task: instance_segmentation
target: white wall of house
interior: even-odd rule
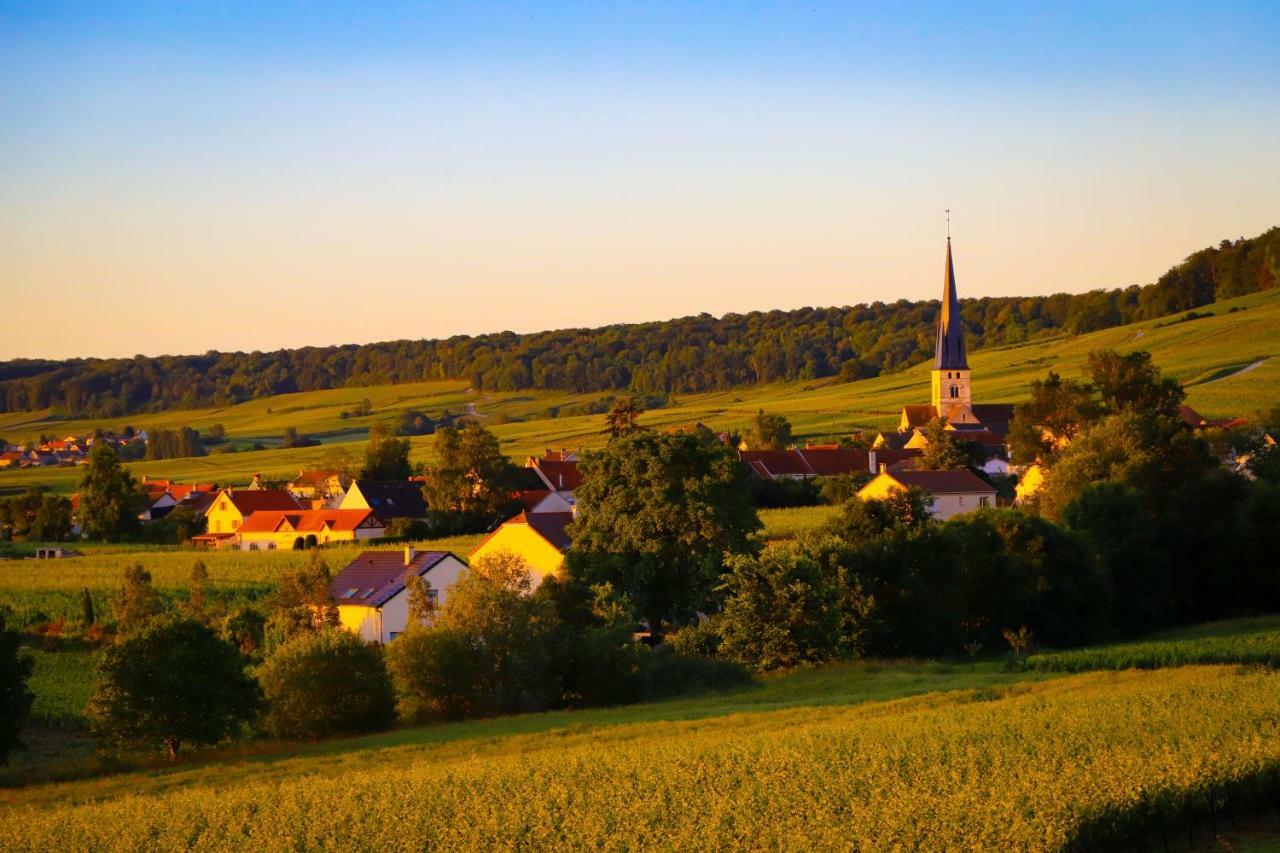
[[[936,519],[945,520],[960,514],[973,511],[984,506],[996,506],[996,497],[994,491],[989,493],[955,494],[934,495],[931,511]]]
[[[380,609],[360,608],[365,611],[363,620],[354,630],[367,642],[390,643],[404,631],[408,622],[408,590],[402,590],[383,604]],[[437,603],[443,605],[447,599],[448,591],[467,567],[463,561],[451,555],[446,557],[430,569],[425,576],[430,587],[437,592]],[[343,623],[352,627],[345,618]]]

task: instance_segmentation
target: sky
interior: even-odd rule
[[[1193,250],[1280,223],[1280,3],[601,3],[77,3],[0,1],[0,314],[0,359],[202,353],[599,325],[690,315],[932,298],[940,295],[949,207],[960,296],[1029,295],[1148,283]]]

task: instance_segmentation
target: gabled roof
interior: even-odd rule
[[[852,448],[838,447],[830,447],[814,448],[803,448],[797,451],[816,475],[827,476],[870,472],[869,455],[867,451]]]
[[[321,485],[339,472],[326,470],[316,470],[304,471],[299,471],[299,475],[292,481],[290,485],[297,486],[314,486]]]
[[[512,489],[517,492],[540,490],[547,491],[549,488],[533,466],[518,468],[513,469]]]
[[[364,551],[333,578],[330,589],[331,598],[339,604],[352,604],[373,607],[380,607],[404,589],[407,579],[413,575],[424,575],[446,558],[454,555],[449,552],[432,551],[416,553],[407,566],[404,551]]]
[[[357,488],[368,504],[384,520],[389,521],[396,518],[427,518],[427,508],[420,483],[405,480],[401,481],[385,481],[357,480],[352,487]]]
[[[916,458],[922,455],[922,451],[915,449],[898,449],[882,448],[874,451],[875,454],[874,461],[877,467],[881,465],[890,466],[907,460]]]
[[[987,403],[985,404],[971,404],[970,408],[980,423],[992,431],[1002,434],[1007,432],[1008,424],[1013,420],[1015,405],[1004,403]]]
[[[209,508],[217,498],[219,492],[211,491],[204,492],[194,492],[186,496],[183,500],[179,502],[179,506],[192,510],[195,514],[200,515],[206,514]]]
[[[247,517],[238,529],[238,533],[261,533],[283,531],[295,531],[301,533],[312,533],[326,531],[353,531],[371,519],[380,527],[383,523],[373,510],[361,509],[320,509],[316,510],[274,511],[258,511]]]
[[[570,461],[543,459],[532,459],[532,465],[540,474],[547,486],[555,490],[574,490],[581,484],[582,478],[576,462]]]
[[[260,511],[289,510],[299,510],[299,505],[289,493],[281,490],[250,489],[240,490],[225,489],[221,494],[225,494],[231,502],[242,514],[247,515]]]
[[[956,288],[950,238],[948,236],[944,277],[944,286],[936,345],[934,370],[961,369],[968,370],[965,341]]]
[[[522,490],[515,493],[514,500],[521,505],[524,511],[531,511],[548,496],[552,494],[551,490],[543,488],[539,489],[534,489]],[[540,480],[538,485],[543,485]]]
[[[771,478],[781,476],[800,476],[807,477],[816,476],[814,469],[809,465],[804,456],[795,450],[746,450],[737,452],[740,460],[758,470],[762,465]]]
[[[887,474],[906,487],[918,487],[935,494],[995,494],[995,488],[968,470],[900,470]]]
[[[573,512],[534,513],[522,512],[520,514],[505,522],[485,539],[477,549],[501,532],[503,528],[516,525],[527,526],[536,532],[545,540],[559,551],[564,552],[570,547],[571,541],[566,531],[567,526],[573,521]]]
[[[937,409],[931,405],[905,405],[903,408],[903,415],[906,420],[909,427],[914,428],[922,427],[932,420],[937,417]]]

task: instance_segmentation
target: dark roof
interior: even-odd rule
[[[192,493],[180,501],[178,505],[191,510],[198,515],[206,514],[209,508],[217,497],[218,491],[210,491],[208,492]]]
[[[566,531],[567,525],[573,521],[573,513],[522,513],[507,524],[526,523],[559,550],[564,551],[570,547],[571,541]]]
[[[807,448],[797,451],[816,474],[824,476],[869,472],[869,455],[867,451],[851,448],[836,447],[838,448]]]
[[[968,470],[899,470],[890,475],[907,487],[918,487],[935,494],[948,494],[995,493],[995,488]]]
[[[547,485],[556,490],[574,490],[581,484],[582,478],[575,461],[567,461],[543,459],[534,460],[537,468],[545,479]]]
[[[405,480],[401,481],[384,481],[358,480],[355,484],[369,505],[383,520],[388,522],[396,518],[411,518],[418,519],[427,517],[427,508],[420,483]]]
[[[553,493],[551,490],[546,489],[544,484],[539,479],[539,485],[544,488],[522,490],[514,494],[513,499],[526,511],[531,511],[546,498]]]
[[[944,278],[944,285],[935,354],[934,370],[959,369],[968,369],[964,335],[955,281],[950,239],[948,236]]]
[[[920,427],[937,417],[937,409],[932,405],[904,405],[903,412],[910,427]]]
[[[917,449],[896,449],[883,448],[873,451],[875,455],[874,461],[878,468],[879,465],[891,466],[904,460],[913,459],[922,455],[922,451]]]
[[[992,431],[1001,432],[1007,432],[1007,427],[1013,418],[1015,405],[1002,403],[988,403],[986,404],[972,404],[970,407],[978,421]]]
[[[815,472],[809,465],[804,457],[796,450],[751,450],[739,452],[739,460],[757,469],[762,465],[772,477],[785,476],[815,476]]]
[[[532,467],[516,468],[513,471],[512,487],[515,492],[537,491],[539,490],[546,491],[548,487],[533,466]]]
[[[247,515],[257,511],[270,510],[294,510],[302,508],[287,491],[276,490],[246,489],[244,490],[227,490],[231,501],[241,513]]]
[[[405,566],[404,551],[364,551],[349,564],[331,581],[330,595],[336,602],[373,607],[379,607],[404,589],[406,580],[413,574],[423,575],[448,556],[453,556],[448,552],[430,551],[415,554],[410,564]]]

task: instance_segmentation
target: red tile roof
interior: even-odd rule
[[[826,447],[811,447],[795,451],[800,454],[811,469],[818,475],[824,476],[841,475],[855,473],[866,473],[870,472],[869,454],[864,450],[834,446]]]
[[[300,508],[299,504],[288,492],[280,490],[258,490],[254,489],[236,490],[227,489],[226,493],[233,504],[242,514],[247,515],[260,511],[287,510],[296,510]]]
[[[534,466],[541,474],[549,486],[556,490],[574,490],[581,484],[582,478],[576,462],[570,461],[540,459],[534,460]]]
[[[739,460],[758,470],[761,465],[768,471],[771,477],[787,476],[804,477],[816,476],[815,472],[800,453],[794,450],[751,450],[739,452]]]
[[[377,523],[373,526],[384,526],[371,509],[319,509],[286,511],[259,510],[248,516],[238,529],[238,533],[255,532],[273,532],[285,525],[295,531],[304,533],[326,531],[353,531],[371,518]]]

